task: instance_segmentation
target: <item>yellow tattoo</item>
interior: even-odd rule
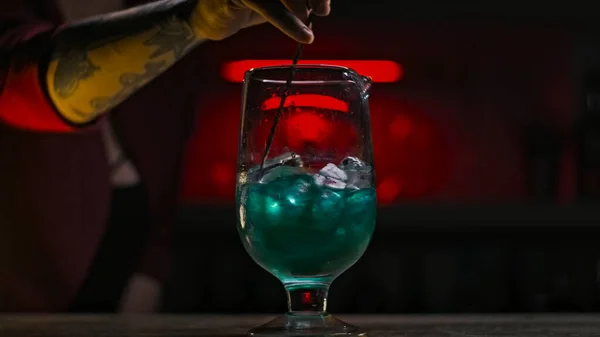
[[[196,41],[195,34],[187,23],[177,18],[173,18],[150,30],[135,35],[112,39],[112,41],[96,42],[96,45],[79,50],[70,50],[57,55],[49,64],[46,78],[49,95],[60,114],[67,120],[75,124],[82,124],[92,121],[99,115],[113,108],[167,69],[190,50]]]

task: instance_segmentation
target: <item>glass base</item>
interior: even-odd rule
[[[320,315],[297,313],[288,313],[277,318],[263,325],[256,327],[249,331],[249,336],[256,337],[272,337],[279,336],[286,337],[299,336],[306,337],[337,336],[366,337],[366,333],[358,328],[342,321],[329,314],[325,313]]]

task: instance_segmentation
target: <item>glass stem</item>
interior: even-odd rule
[[[288,303],[288,314],[314,315],[322,315],[326,313],[327,299],[329,286],[320,284],[318,285],[313,285],[291,286],[286,287]]]

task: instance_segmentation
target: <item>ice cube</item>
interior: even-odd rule
[[[348,177],[346,173],[336,165],[331,163],[329,163],[319,171],[320,175],[337,180],[344,182],[348,181]]]
[[[299,224],[307,209],[310,213],[310,203],[312,199],[311,189],[312,185],[309,176],[288,177],[272,184],[266,185],[271,187],[270,191],[274,198],[280,201],[284,216],[289,225]]]
[[[265,163],[265,168],[269,168],[277,166],[284,166],[282,165],[299,167],[303,166],[301,156],[293,152],[287,152],[287,153],[277,156],[271,159],[268,159]]]
[[[269,183],[278,179],[289,176],[296,175],[303,173],[304,171],[302,168],[290,166],[278,166],[271,169],[264,174],[260,180],[260,183]]]
[[[340,168],[344,170],[348,178],[347,181],[347,187],[353,189],[359,189],[371,187],[372,177],[372,171],[370,166],[359,159],[355,157],[347,157],[342,160],[340,164]]]
[[[360,189],[372,187],[372,175],[370,171],[352,170],[346,172],[348,176],[347,187],[354,189]]]
[[[313,185],[310,176],[301,175],[299,176],[286,176],[266,184],[252,184],[246,193],[245,206],[248,221],[256,226],[270,227],[293,226],[303,223],[303,217],[310,216]]]
[[[356,157],[348,156],[343,159],[340,163],[339,167],[343,170],[345,171],[350,170],[357,170],[364,169],[368,167],[368,165]]]
[[[288,152],[286,153],[266,160],[263,167],[262,174],[263,176],[267,172],[277,167],[285,166],[294,167],[303,167],[303,162],[300,156],[293,152]],[[261,178],[260,173],[261,175],[260,165],[256,165],[248,170],[248,175],[247,173],[248,180],[253,181],[259,180]]]
[[[348,178],[347,174],[336,165],[331,163],[329,163],[319,171],[319,173],[314,175],[314,183],[318,186],[324,186],[329,187],[335,189],[344,189],[346,186],[346,182]]]
[[[313,224],[317,226],[319,230],[330,231],[336,228],[341,217],[344,205],[344,200],[343,191],[337,191],[329,189],[320,190],[320,196],[316,198],[313,203],[312,210]]]
[[[321,186],[328,187],[334,189],[341,189],[339,190],[346,188],[346,184],[344,181],[329,177],[319,174],[315,174],[313,177],[314,182],[317,186]]]
[[[246,220],[251,226],[246,226],[247,230],[251,230],[253,226],[257,226],[272,227],[277,226],[284,221],[282,208],[279,201],[268,194],[268,185],[254,184],[246,188],[242,193],[242,201],[246,214]]]
[[[350,191],[345,194],[345,206],[343,216],[342,223],[346,225],[346,229],[358,237],[370,237],[374,228],[376,216],[376,195],[374,189],[360,189],[362,190]]]

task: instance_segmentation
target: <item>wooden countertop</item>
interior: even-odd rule
[[[268,321],[272,316],[244,316],[236,315],[193,316],[158,315],[141,316],[84,316],[62,315],[57,316],[35,315],[15,315],[11,316],[0,316],[0,336],[55,337],[79,336],[84,337],[126,337],[141,336],[145,337],[164,336],[226,337],[245,336],[248,329]],[[508,337],[512,336],[535,337],[575,337],[600,336],[600,315],[554,315],[550,316],[500,315],[462,316],[448,315],[408,316],[397,315],[365,316],[339,315],[341,319],[365,329],[371,337],[408,337],[412,336],[425,337]]]

